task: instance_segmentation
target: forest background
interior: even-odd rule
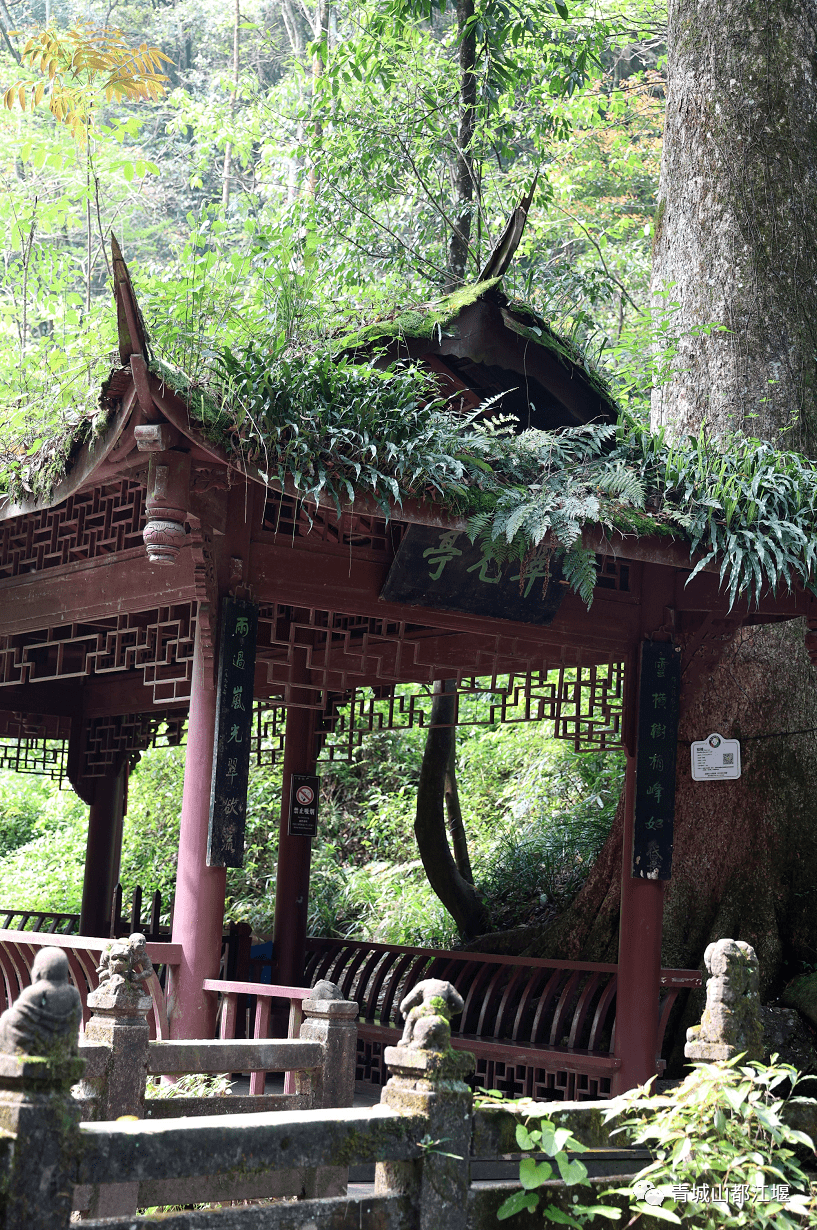
[[[229,351],[257,345],[273,356],[295,343],[309,349],[336,330],[438,295],[451,282],[452,236],[459,237],[464,279],[474,280],[517,201],[539,175],[525,235],[504,283],[611,372],[620,403],[646,415],[653,383],[650,341],[671,328],[672,302],[660,320],[648,306],[652,234],[663,126],[665,12],[648,0],[614,4],[476,1],[373,0],[341,5],[318,0],[86,4],[0,0],[3,82],[20,83],[0,113],[0,210],[3,266],[0,275],[0,450],[25,485],[36,482],[18,440],[35,452],[98,411],[98,387],[110,368],[116,336],[106,247],[113,229],[131,269],[157,354],[202,381]],[[547,920],[576,893],[609,831],[623,776],[616,753],[580,755],[525,724],[460,730],[456,767],[476,882],[495,930]],[[425,880],[412,832],[423,731],[368,738],[351,765],[323,766],[320,836],[314,844],[310,928],[313,934],[352,934],[394,942],[451,944],[456,928]],[[0,905],[77,911],[80,899],[88,811],[71,791],[46,779],[0,773]],[[23,55],[28,37],[48,25],[85,41],[119,28],[124,46],[161,49],[165,88],[139,100],[106,100],[103,74],[65,72],[77,122],[64,123],[32,89],[43,78]],[[172,898],[183,773],[183,748],[147,751],[130,777],[121,880]],[[271,932],[281,772],[258,768],[251,778],[245,867],[228,875],[228,917]],[[463,41],[472,49],[468,176],[463,189]]]

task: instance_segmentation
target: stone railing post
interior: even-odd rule
[[[763,1028],[760,1010],[759,987],[759,963],[754,949],[746,942],[723,939],[706,947],[704,959],[709,976],[706,988],[706,1004],[701,1023],[688,1029],[684,1055],[689,1059],[700,1061],[728,1060],[743,1052],[747,1060],[761,1060],[763,1056]]]
[[[62,1230],[70,1225],[73,1181],[79,1147],[79,1110],[71,1095],[71,1086],[81,1075],[83,1064],[77,1053],[78,1032],[82,1009],[79,995],[69,980],[69,966],[63,950],[45,947],[38,952],[32,967],[32,981],[0,1019],[0,1128],[13,1135],[6,1199],[6,1226],[30,1230]]]
[[[153,970],[147,955],[144,936],[137,933],[126,939],[111,941],[104,950],[99,969],[99,987],[89,995],[87,1002],[93,1013],[85,1032],[85,1044],[108,1049],[105,1064],[93,1064],[93,1072],[77,1087],[76,1094],[87,1118],[109,1122],[123,1116],[143,1117],[149,1046],[149,1029],[147,1014],[153,1004],[145,985]],[[139,1183],[94,1186],[81,1202],[88,1216],[103,1217],[136,1214]]]
[[[379,1163],[376,1168],[375,1194],[398,1192],[409,1196],[418,1208],[418,1230],[466,1230],[469,1186],[473,1099],[471,1091],[462,1079],[476,1067],[473,1054],[453,1050],[451,1044],[450,1017],[462,1010],[463,1001],[451,983],[430,979],[417,984],[399,1006],[407,1021],[399,1045],[386,1048],[384,1058],[392,1074],[380,1099],[395,1111],[425,1116],[427,1127],[423,1140],[424,1156],[420,1163]]]
[[[311,1107],[318,1110],[353,1106],[356,1062],[358,1006],[356,1002],[344,1000],[337,986],[323,979],[315,985],[309,998],[301,1002],[305,1019],[300,1029],[299,1038],[321,1043],[323,1050],[322,1066],[311,1074]]]
[[[319,1042],[323,1048],[320,1068],[307,1073],[298,1074],[297,1082],[298,1092],[306,1096],[311,1109],[332,1109],[353,1106],[356,1063],[358,1006],[356,1002],[344,1000],[340,991],[334,983],[322,979],[314,986],[310,999],[302,1001],[304,1018],[299,1034],[300,1038]],[[347,1193],[348,1167],[324,1167],[308,1172],[305,1189],[309,1197],[328,1197]]]

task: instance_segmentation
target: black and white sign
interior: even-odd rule
[[[693,781],[735,780],[741,776],[741,765],[740,744],[738,740],[723,738],[718,732],[713,732],[707,739],[693,742],[691,746],[691,765]]]
[[[317,776],[293,774],[292,779],[288,826],[289,836],[317,837],[317,823],[320,780]]]

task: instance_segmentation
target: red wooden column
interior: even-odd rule
[[[290,705],[287,711],[284,754],[282,799],[276,884],[273,951],[273,981],[281,985],[299,986],[303,981],[311,857],[311,837],[289,836],[288,820],[292,775],[297,774],[312,774],[315,770],[315,711]],[[291,679],[293,685],[309,683],[306,647],[296,647]],[[296,686],[293,690],[294,694],[305,700],[313,694]]]
[[[615,1047],[615,1053],[623,1062],[613,1081],[613,1093],[618,1094],[645,1082],[657,1073],[659,1008],[664,882],[632,875],[637,761],[636,757],[641,660],[640,645],[634,644],[631,648],[626,689],[625,736],[627,755],[623,836]],[[641,635],[670,640],[675,621],[675,573],[673,568],[645,564],[640,585],[641,611]]]
[[[187,739],[172,941],[183,946],[181,965],[173,972],[168,1000],[168,1015],[171,1038],[211,1038],[215,1036],[216,994],[202,990],[204,979],[217,978],[220,962],[227,869],[207,866],[206,859],[216,715],[216,686],[212,659],[204,653],[201,617],[197,622]]]
[[[113,893],[118,879],[121,850],[123,817],[128,767],[125,761],[96,782],[93,800],[90,806],[80,921],[80,935],[96,937],[109,936]]]
[[[635,800],[636,760],[633,749],[628,749],[625,785],[624,819],[616,1013],[615,1055],[622,1059],[622,1066],[614,1076],[612,1092],[616,1095],[645,1082],[657,1072],[658,1033],[664,882],[632,876],[632,858]]]

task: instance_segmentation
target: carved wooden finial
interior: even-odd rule
[[[123,366],[128,364],[133,354],[141,354],[145,360],[149,360],[149,348],[147,332],[134,292],[129,272],[116,237],[111,233],[111,245],[114,291],[117,309],[117,321],[120,357]]]
[[[477,281],[482,282],[502,276],[508,268],[516,252],[524,230],[528,213],[532,203],[539,175],[537,171],[529,192],[524,195],[511,215],[500,239],[492,251],[485,265],[478,275]]]

